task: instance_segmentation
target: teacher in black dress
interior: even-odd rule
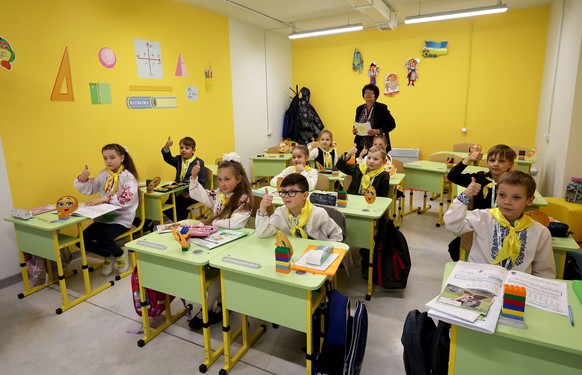
[[[385,135],[387,139],[387,152],[391,150],[391,144],[389,134],[396,126],[395,120],[388,109],[387,105],[376,101],[379,95],[379,90],[377,86],[373,84],[367,84],[362,89],[362,96],[365,100],[365,104],[361,105],[356,108],[356,112],[355,121],[361,123],[370,122],[371,128],[366,136],[361,136],[357,135],[357,129],[353,126],[354,142],[358,150],[358,156],[363,148],[369,149],[372,145],[374,136],[381,134]]]

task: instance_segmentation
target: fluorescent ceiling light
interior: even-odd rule
[[[289,39],[294,39],[319,36],[335,34],[348,32],[359,31],[363,29],[363,24],[351,24],[353,25],[348,25],[330,28],[321,29],[305,31],[301,32],[295,32],[288,35]]]
[[[481,15],[491,14],[498,13],[502,13],[507,11],[507,5],[503,4],[498,4],[498,5],[486,7],[468,9],[464,10],[453,11],[429,14],[416,16],[406,17],[404,23],[409,24],[427,22],[444,20],[476,16]]]

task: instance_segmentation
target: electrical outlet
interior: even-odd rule
[[[464,127],[462,129],[462,133],[464,136],[467,132],[467,129],[468,128]]]

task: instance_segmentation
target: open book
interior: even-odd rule
[[[84,204],[80,204],[76,211],[71,215],[78,216],[83,216],[92,219],[96,218],[111,212],[120,208],[121,207],[113,205],[106,203],[96,205],[92,206],[88,206]]]
[[[527,293],[526,302],[526,310],[532,307],[566,316],[568,317],[567,284],[560,281],[541,278],[517,271],[507,270],[500,266],[459,261],[455,266],[446,281],[445,286],[452,285],[460,289],[472,291],[476,293],[485,292],[495,296],[486,314],[454,306],[450,304],[439,302],[442,294],[427,303],[429,310],[429,316],[451,323],[487,333],[494,333],[503,302],[503,284],[510,284],[525,287]]]
[[[237,230],[225,229],[220,229],[216,232],[206,237],[190,237],[189,242],[211,249],[230,242],[248,235],[255,232],[251,229],[242,228]]]

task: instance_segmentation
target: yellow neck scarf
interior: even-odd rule
[[[308,239],[307,233],[305,232],[304,228],[308,221],[312,211],[313,206],[309,200],[306,200],[300,214],[297,219],[297,224],[290,228],[290,234],[295,237]],[[294,218],[292,214],[288,208],[287,210],[288,218],[292,224],[294,222]]]
[[[332,159],[331,152],[328,152],[322,149],[322,150],[324,154],[324,167],[327,168],[331,168],[333,167],[333,163]]]
[[[119,174],[124,170],[124,166],[122,165],[121,165],[116,173],[107,168],[109,175],[106,180],[104,186],[104,193],[107,193],[109,187],[112,183],[112,187],[109,193],[109,196],[112,196],[118,189],[119,178]]]
[[[517,234],[531,226],[535,221],[528,215],[523,214],[522,217],[516,220],[513,227],[503,215],[498,208],[488,209],[495,220],[496,219],[502,227],[509,229],[509,232],[503,241],[502,247],[499,250],[498,254],[492,262],[492,264],[498,264],[507,258],[511,258],[512,264],[516,266],[516,260],[519,255],[521,247],[521,242]]]
[[[488,181],[491,181],[488,184],[482,187],[483,197],[485,198],[487,195],[489,191],[493,186],[494,188],[495,183],[492,178],[487,178]]]
[[[180,176],[180,180],[183,180],[186,173],[190,164],[190,163],[194,161],[196,157],[193,154],[192,158],[185,160],[184,158],[182,161],[182,166]]]
[[[220,199],[221,205],[223,209],[227,203],[229,198],[227,198],[225,194],[221,191],[220,191],[218,195],[218,199]]]
[[[363,163],[361,163],[360,165],[359,163],[359,168],[363,176],[362,175],[361,186],[360,191],[363,191],[367,189],[371,182],[371,180],[384,171],[384,169],[382,168],[377,168],[376,170],[365,172],[369,169],[368,168],[367,164]]]
[[[312,169],[310,165],[307,164],[306,166],[305,164],[304,171],[308,171]],[[297,173],[299,173],[296,166],[294,168],[294,172]]]

